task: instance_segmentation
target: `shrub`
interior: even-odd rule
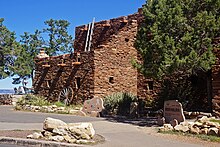
[[[131,102],[138,100],[136,99],[138,98],[130,93],[125,93],[119,92],[121,93],[115,93],[111,95],[105,97],[104,99],[104,103],[105,111],[106,109],[107,113],[112,114],[123,115],[125,116],[129,114],[130,112],[130,106]]]
[[[18,99],[17,105],[24,106],[22,105],[27,105],[42,106],[47,106],[51,104],[51,103],[44,98],[45,97],[33,95],[31,94],[27,94],[29,95],[26,95],[19,100]]]
[[[58,101],[53,104],[56,105],[58,107],[65,107],[66,105],[62,102]]]

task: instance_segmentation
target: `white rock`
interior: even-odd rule
[[[174,128],[175,131],[186,132],[188,132],[189,131],[189,127],[188,126],[176,125]]]
[[[200,129],[196,126],[194,127],[190,126],[189,129],[190,129],[190,133],[193,134],[199,134],[200,133]]]
[[[163,127],[169,130],[173,130],[173,128],[171,124],[164,124]]]
[[[72,123],[68,124],[68,126],[77,128],[78,129],[79,129],[84,132],[92,138],[95,134],[95,131],[93,127],[92,123]]]
[[[63,136],[65,140],[66,141],[70,143],[75,143],[77,140],[75,138],[71,138],[69,135],[64,135],[66,136]]]
[[[57,108],[57,106],[55,105],[50,106],[53,108]]]
[[[212,127],[213,128],[209,128],[208,131],[208,135],[218,136],[218,128]]]
[[[200,130],[199,134],[202,134],[207,135],[208,133],[208,128],[204,128]]]
[[[53,134],[59,135],[64,136],[62,135],[67,135],[68,133],[66,130],[66,128],[60,127],[56,128],[55,128],[52,130]]]
[[[204,117],[197,119],[199,120],[197,121],[202,123],[210,120],[209,119],[207,116],[203,116]]]
[[[34,139],[44,138],[42,137],[44,136],[40,133],[35,132],[35,133],[28,135],[27,138]]]
[[[58,141],[59,142],[64,141],[64,137],[62,136],[56,135],[58,136],[51,136],[49,139],[53,141]]]
[[[64,111],[65,109],[65,107],[57,107],[57,110],[60,111]]]
[[[48,117],[49,118],[46,118],[43,124],[43,129],[46,130],[51,131],[55,128],[59,127],[60,126],[66,126],[68,125],[64,122],[58,119],[56,119]]]

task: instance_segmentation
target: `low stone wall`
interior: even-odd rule
[[[12,101],[13,95],[9,94],[4,94],[0,95],[0,105],[11,105],[12,103]]]

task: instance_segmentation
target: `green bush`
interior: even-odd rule
[[[47,99],[41,96],[38,96],[30,94],[29,94],[27,95],[26,95],[20,99],[18,100],[17,105],[24,106],[22,105],[27,105],[42,106],[47,106],[52,104],[50,102],[46,100]]]
[[[58,107],[65,107],[66,105],[62,102],[58,101],[53,104],[56,105]]]
[[[121,93],[115,93],[111,95],[105,97],[104,100],[104,104],[105,110],[106,110],[108,114],[112,114],[123,115],[125,116],[129,114],[130,110],[130,106],[131,102],[137,101],[137,97],[129,93],[125,93],[119,92]]]

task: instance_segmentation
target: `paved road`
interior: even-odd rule
[[[72,122],[92,122],[97,133],[105,137],[106,141],[104,144],[99,144],[95,146],[100,147],[147,147],[145,146],[154,147],[187,147],[201,147],[202,145],[183,142],[178,141],[169,139],[161,138],[157,136],[152,135],[142,129],[138,126],[127,123],[121,123],[109,121],[105,119],[101,118],[82,117],[69,115],[52,114],[46,113],[39,113],[25,112],[13,111],[12,107],[8,106],[0,106],[0,130],[26,129],[30,129],[34,130],[37,129],[42,130],[42,123],[46,117],[50,117],[57,118],[69,123]],[[4,146],[0,144],[0,147]]]

